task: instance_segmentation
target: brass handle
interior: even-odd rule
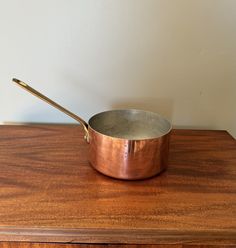
[[[24,89],[31,93],[32,94],[43,100],[49,104],[54,107],[71,117],[77,121],[82,125],[85,132],[85,138],[88,143],[89,141],[88,124],[81,118],[75,114],[66,109],[60,105],[49,98],[42,94],[25,83],[18,79],[14,78],[11,80],[16,83]]]

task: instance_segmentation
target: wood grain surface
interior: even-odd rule
[[[171,137],[169,168],[159,176],[144,181],[124,181],[112,179],[103,175],[92,169],[87,160],[87,154],[88,146],[83,139],[83,133],[80,127],[75,125],[33,125],[13,126],[1,125],[0,133],[0,241],[66,242],[71,243],[122,243],[145,244],[218,244],[236,244],[236,142],[226,131],[174,130]]]

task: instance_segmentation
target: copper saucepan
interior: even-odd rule
[[[14,78],[13,81],[34,95],[45,101],[63,112],[78,121],[83,127],[85,134],[85,138],[89,145],[89,161],[94,168],[100,172],[108,176],[120,179],[125,179],[132,180],[148,178],[157,174],[167,168],[170,132],[172,127],[170,123],[159,115],[151,112],[140,110],[132,109],[116,110],[112,110],[99,113],[91,117],[87,124],[82,118],[67,110],[58,104],[20,80]]]

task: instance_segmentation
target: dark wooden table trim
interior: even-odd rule
[[[36,228],[7,228],[0,227],[0,241],[11,241],[44,242],[57,242],[70,244],[77,243],[93,243],[128,244],[199,244],[205,244],[212,245],[220,243],[231,245],[236,245],[236,231],[213,231],[209,230],[208,232],[189,232],[188,230],[180,232],[178,230],[158,231],[155,229],[140,230],[134,229],[121,230],[109,229],[94,229],[90,228],[76,229],[59,229],[55,228],[51,229],[43,228],[38,229]]]

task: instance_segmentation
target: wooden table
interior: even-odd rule
[[[87,160],[87,151],[88,145],[84,142],[81,128],[76,125],[1,125],[0,130],[0,240],[0,248],[7,247],[29,247],[33,248],[50,247],[94,247],[85,244],[94,244],[98,247],[137,247],[129,244],[147,244],[143,247],[168,247],[178,248],[183,247],[207,247],[211,245],[222,247],[236,247],[236,141],[225,131],[174,130],[171,137],[170,157],[168,170],[159,176],[144,181],[124,181],[112,179],[101,174],[91,168]]]

